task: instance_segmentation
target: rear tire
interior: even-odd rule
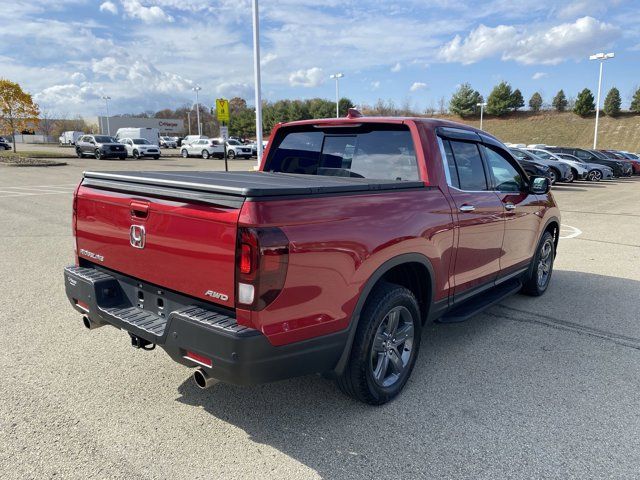
[[[550,232],[545,232],[540,241],[527,276],[523,284],[522,292],[531,296],[540,296],[545,293],[550,283],[553,270],[553,265],[555,257],[555,246],[553,236]]]
[[[373,405],[381,405],[391,400],[400,393],[410,377],[419,351],[422,326],[418,304],[412,292],[401,286],[388,283],[379,283],[372,291],[360,316],[348,363],[343,373],[337,379],[337,384],[342,392],[359,401]]]
[[[559,174],[555,169],[551,168],[549,172],[551,185],[556,185],[554,184],[558,181],[559,175]]]
[[[102,159],[102,155],[100,150],[98,149],[96,149],[94,153],[95,159],[98,160]]]
[[[157,160],[161,157],[159,155],[155,155],[152,157],[156,160]]]

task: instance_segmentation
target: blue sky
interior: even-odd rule
[[[547,102],[560,87],[571,97],[584,87],[597,88],[597,63],[586,60],[590,53],[615,50],[616,58],[606,63],[603,88],[618,87],[627,106],[634,88],[640,85],[640,6],[638,0],[591,1],[495,0],[484,2],[465,0],[264,0],[260,1],[263,91],[264,99],[334,97],[334,84],[328,77],[332,72],[344,72],[340,92],[358,104],[373,104],[379,98],[421,109],[437,105],[441,96],[448,98],[460,83],[469,82],[486,97],[495,84],[506,79],[528,99],[534,91],[540,91]],[[217,97],[243,96],[252,104],[253,92],[251,5],[250,0],[13,0],[10,9],[3,9],[3,22],[0,26],[0,75],[22,84],[44,108],[60,116],[103,114],[102,94],[112,96],[111,113],[131,113],[193,103],[192,85],[202,85],[201,102],[210,106]]]

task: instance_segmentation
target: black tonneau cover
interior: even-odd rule
[[[84,175],[83,185],[120,191],[201,201],[209,203],[226,203],[241,201],[248,197],[272,197],[298,195],[316,195],[355,192],[382,191],[424,187],[421,181],[410,181],[380,180],[348,177],[311,175],[269,172],[221,172],[205,171],[173,172],[169,171],[161,172],[130,171],[114,172],[98,172],[86,171]]]

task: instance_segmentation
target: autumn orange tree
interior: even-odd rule
[[[15,135],[16,131],[25,129],[29,124],[33,125],[37,125],[38,121],[39,111],[38,105],[34,103],[31,95],[23,91],[19,84],[5,79],[0,78],[0,130],[12,135],[13,139],[13,151],[16,152]]]

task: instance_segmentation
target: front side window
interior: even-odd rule
[[[417,159],[410,131],[406,126],[391,126],[385,125],[348,128],[328,128],[324,130],[306,130],[294,131],[286,135],[275,149],[271,150],[266,165],[266,171],[332,176],[340,176],[375,179],[408,180],[419,180]]]
[[[468,191],[484,191],[488,189],[488,185],[481,156],[478,147],[475,143],[456,141],[451,140],[450,143],[456,165],[459,181],[460,189]]]
[[[523,190],[525,183],[519,171],[501,154],[497,151],[484,145],[480,146],[484,154],[495,181],[495,189],[501,192],[519,192]]]

